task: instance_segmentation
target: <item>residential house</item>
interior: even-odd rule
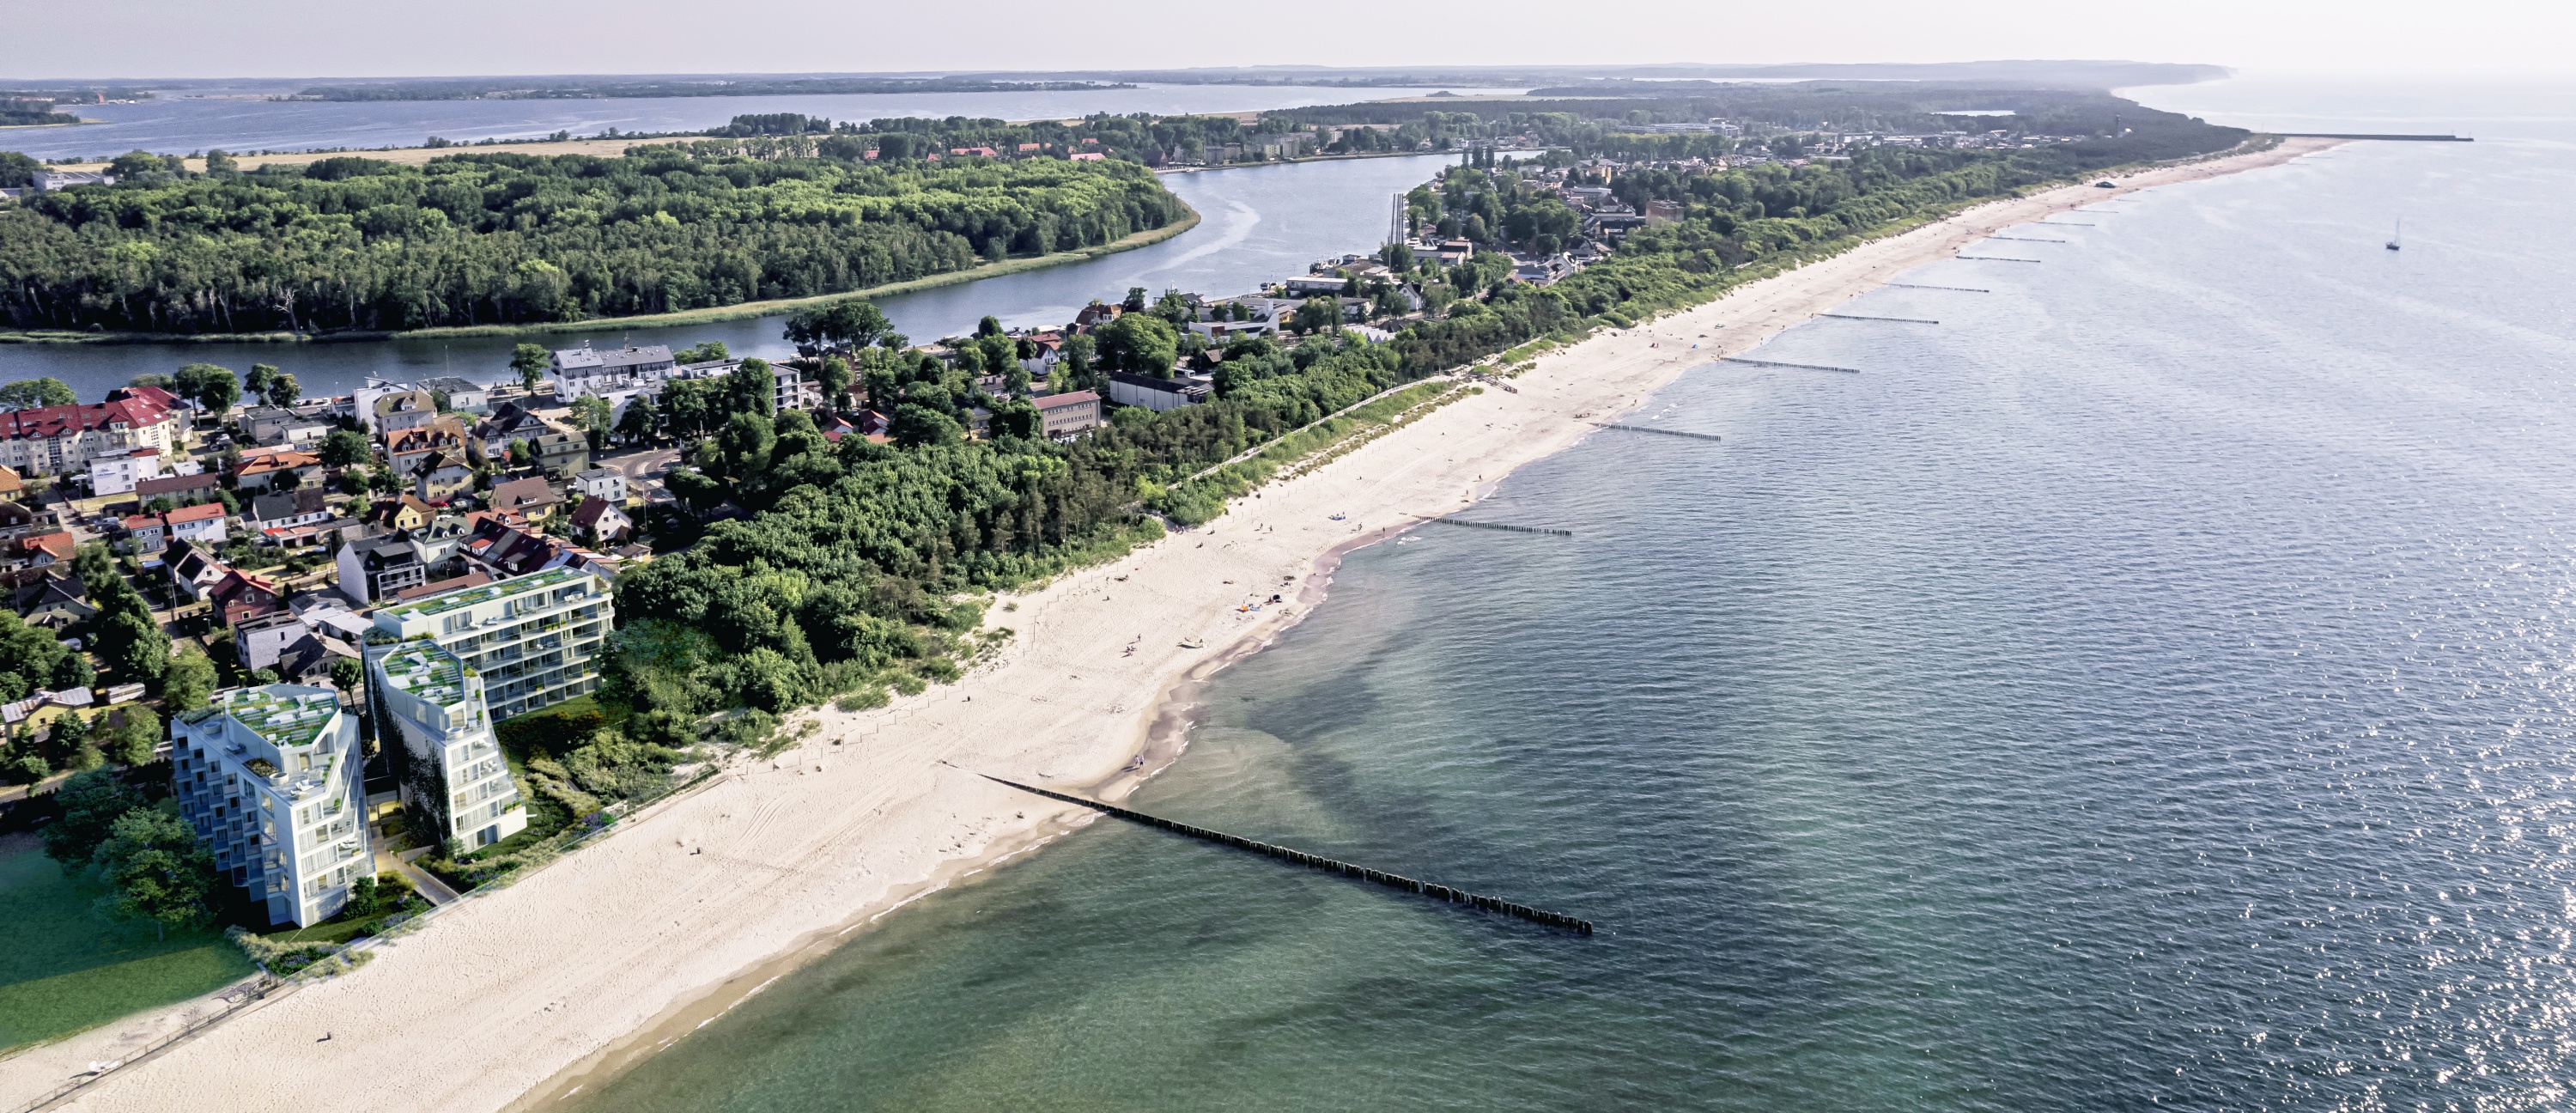
[[[465,455],[466,428],[462,420],[452,415],[443,415],[426,424],[388,432],[384,440],[386,460],[394,475],[407,479],[415,475],[423,459],[433,452],[444,453],[450,457],[461,458]]]
[[[376,603],[393,598],[401,590],[427,582],[429,567],[420,547],[406,531],[363,539],[343,546],[337,557],[338,586],[343,595],[360,604]]]
[[[19,501],[24,494],[26,486],[18,471],[5,467],[0,467],[0,499]]]
[[[41,568],[59,563],[68,564],[77,552],[77,538],[68,531],[58,530],[53,532],[37,534],[20,538],[16,544],[21,566]]]
[[[594,350],[586,344],[580,348],[554,351],[551,359],[558,397],[565,403],[587,395],[655,385],[671,377],[676,368],[670,348],[666,345],[628,346],[614,350]]]
[[[1095,428],[1101,424],[1102,404],[1098,394],[1092,391],[1077,391],[1061,394],[1038,396],[1032,400],[1040,414],[1044,436],[1055,439],[1067,439],[1080,432]]]
[[[470,458],[483,463],[507,463],[511,442],[523,440],[533,442],[540,437],[561,432],[557,428],[537,416],[520,401],[507,401],[494,406],[487,418],[472,428],[468,445]]]
[[[377,436],[388,436],[394,432],[428,425],[439,417],[433,395],[428,391],[415,388],[403,388],[385,391],[372,399],[368,406],[368,425]]]
[[[211,546],[221,546],[227,538],[225,507],[220,503],[208,503],[167,512],[163,517],[169,536],[173,541],[184,540]]]
[[[245,410],[237,420],[238,427],[251,443],[264,446],[290,446],[309,450],[325,439],[334,426],[332,422],[316,413],[305,413],[289,407],[255,406]]]
[[[97,608],[85,600],[85,584],[75,576],[46,573],[16,587],[13,594],[13,605],[16,612],[27,624],[61,632],[96,615]]]
[[[426,596],[495,582],[494,577],[479,569],[463,574],[405,589],[394,596],[395,601],[407,601]]]
[[[211,549],[187,541],[174,541],[163,553],[163,566],[177,594],[189,600],[199,599],[215,584],[231,573],[232,569],[220,561]]]
[[[530,574],[558,563],[565,555],[561,547],[543,535],[493,516],[483,519],[473,536],[466,541],[461,550],[470,562],[490,572],[498,579]]]
[[[625,539],[633,530],[633,520],[621,510],[620,506],[596,495],[586,495],[570,519],[570,525],[576,535],[585,537],[600,545],[612,545]]]
[[[110,401],[96,404],[38,407],[0,413],[0,464],[20,475],[63,475],[86,471],[89,459],[113,451],[147,447],[168,451],[177,449],[181,433],[164,391],[153,388],[124,388],[110,392]]]
[[[436,377],[421,381],[417,387],[432,392],[434,396],[443,395],[448,409],[453,411],[479,415],[488,412],[491,406],[491,387],[458,377]]]
[[[139,482],[162,475],[163,459],[161,450],[153,445],[124,449],[112,449],[92,456],[88,463],[87,479],[93,496],[119,495],[133,492]]]
[[[32,729],[40,728],[52,719],[74,709],[92,706],[95,701],[91,689],[81,687],[57,691],[39,690],[20,700],[0,706],[0,724],[12,728],[24,725]]]
[[[434,451],[420,460],[414,480],[417,499],[443,505],[459,495],[470,492],[474,483],[474,472],[465,458],[463,448],[452,451]]]
[[[14,501],[0,500],[0,540],[13,540],[30,532],[39,525],[53,520],[57,515],[49,513],[40,513]]]
[[[1077,331],[1087,331],[1112,321],[1124,311],[1120,305],[1094,300],[1078,312],[1074,323]]]
[[[317,488],[304,488],[289,492],[258,495],[252,499],[250,511],[245,517],[247,527],[266,530],[323,521],[331,516],[325,492]]]
[[[120,525],[132,547],[132,551],[139,556],[161,552],[167,545],[167,527],[159,514],[143,514],[125,517],[121,520]]]
[[[612,468],[595,468],[578,473],[573,477],[572,492],[598,497],[616,505],[624,505],[628,499],[628,482],[624,471]]]
[[[368,523],[393,531],[414,530],[429,523],[436,515],[435,509],[425,501],[410,495],[404,495],[396,499],[377,501],[365,515]]]
[[[356,720],[329,688],[277,684],[218,692],[212,713],[171,719],[173,775],[180,811],[213,854],[218,874],[262,904],[269,924],[315,925],[346,907],[353,881],[377,872],[364,812],[363,761]]]
[[[595,573],[562,567],[377,608],[368,652],[375,659],[383,637],[398,645],[425,644],[410,639],[427,634],[426,642],[455,655],[484,681],[492,720],[499,721],[593,691],[614,618],[608,580]]]
[[[318,454],[286,448],[263,448],[244,453],[235,472],[236,488],[244,491],[265,490],[275,487],[287,489],[318,484],[322,476],[322,466]],[[290,474],[295,478],[290,482],[283,478]]]
[[[1139,406],[1159,412],[1207,402],[1213,395],[1212,381],[1198,376],[1161,379],[1124,372],[1112,372],[1109,377],[1109,400],[1120,405]]]
[[[205,596],[220,616],[225,625],[234,625],[246,619],[279,613],[285,610],[282,593],[275,581],[235,569],[209,587]]]
[[[170,498],[174,504],[198,503],[215,499],[220,488],[219,478],[211,473],[200,472],[196,474],[180,474],[137,482],[134,493],[139,503],[148,503],[157,498]]]
[[[589,444],[585,435],[572,433],[557,432],[544,435],[528,442],[538,465],[549,476],[567,478],[590,467]]]
[[[278,612],[246,619],[233,625],[234,646],[238,661],[245,670],[271,669],[281,680],[292,683],[326,683],[334,652],[317,631],[291,613]]]
[[[546,479],[532,477],[496,484],[488,493],[486,501],[492,509],[521,515],[530,519],[542,517],[544,513],[563,501],[563,496]]]

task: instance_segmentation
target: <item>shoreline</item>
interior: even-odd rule
[[[1185,749],[1194,685],[1264,646],[1320,603],[1344,554],[1478,501],[1512,470],[1570,447],[1689,370],[1760,345],[1776,333],[2005,228],[2135,191],[2278,164],[2337,143],[2291,141],[2269,150],[2128,173],[2112,191],[2079,184],[1987,203],[1736,289],[1719,300],[1541,354],[1513,386],[1455,401],[1310,473],[1268,484],[1209,524],[995,602],[986,622],[1021,630],[996,659],[950,685],[869,713],[805,712],[824,728],[775,760],[737,762],[730,777],[515,885],[462,903],[432,931],[391,941],[366,968],[307,988],[80,1091],[65,1109],[262,1108],[274,1098],[239,1063],[264,1060],[319,1086],[398,1094],[405,1105],[456,1109],[525,1108],[614,1072],[684,1020],[689,1028],[764,989],[815,947],[1076,829],[1097,812],[1029,797],[971,774],[983,770],[1121,800]],[[114,1059],[121,1034],[153,1019],[134,1017],[0,1062],[0,1092],[33,1096],[90,1061]],[[1254,614],[1232,608],[1288,589],[1293,576],[1296,602]],[[1181,650],[1177,639],[1196,636],[1215,649]]]

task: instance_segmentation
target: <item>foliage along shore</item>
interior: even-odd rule
[[[1160,243],[1195,228],[1204,216],[1180,201],[1185,214],[1167,225],[1134,233],[1114,242],[1040,256],[1010,259],[846,293],[756,302],[633,317],[614,317],[513,326],[491,325],[442,327],[403,331],[350,331],[315,334],[289,332],[180,334],[142,332],[0,331],[0,343],[112,344],[225,343],[326,343],[410,339],[529,336],[692,326],[779,315],[852,297],[880,298],[1091,260]]]

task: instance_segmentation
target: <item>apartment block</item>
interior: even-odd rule
[[[566,567],[541,571],[492,583],[443,592],[376,609],[369,656],[384,645],[425,637],[454,655],[480,678],[491,720],[500,721],[591,692],[599,685],[599,659],[614,616],[608,583],[602,576]]]
[[[370,677],[380,744],[388,751],[404,804],[432,822],[452,852],[460,853],[492,845],[527,827],[526,811],[491,728],[482,678],[455,655],[427,638],[369,648]]]
[[[173,774],[180,811],[212,849],[220,875],[266,905],[270,923],[311,926],[346,906],[351,882],[374,873],[372,850],[363,817],[363,761],[355,718],[342,710],[337,694],[328,688],[278,684],[218,692],[212,707],[181,715],[172,722]]]

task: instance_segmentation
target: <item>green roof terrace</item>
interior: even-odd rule
[[[434,617],[474,605],[522,596],[596,579],[593,573],[567,568],[557,568],[487,584],[444,592],[378,609],[378,618],[398,620]]]
[[[311,745],[339,710],[338,697],[332,692],[289,685],[273,685],[268,687],[235,689],[224,694],[222,711],[279,749]]]
[[[413,697],[442,708],[453,708],[464,701],[466,693],[465,678],[468,672],[457,657],[429,642],[411,642],[387,654],[381,661],[381,668],[389,683]]]

